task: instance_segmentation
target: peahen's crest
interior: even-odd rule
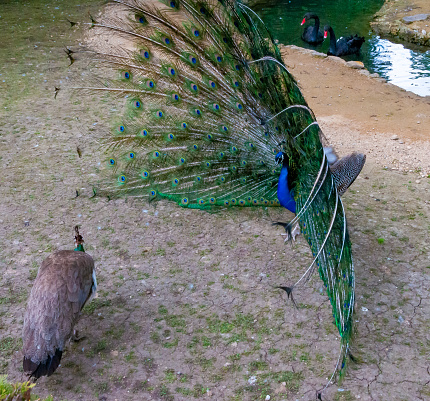
[[[189,0],[115,0],[109,14],[91,24],[93,29],[108,33],[118,44],[104,48],[98,46],[84,52],[100,71],[112,72],[80,89],[98,93],[105,92],[126,98],[127,110],[103,140],[106,145],[105,178],[95,189],[98,194],[143,198],[148,200],[169,199],[184,207],[211,209],[238,206],[278,206],[277,189],[282,164],[278,164],[275,156],[281,153],[288,162],[288,186],[296,203],[297,221],[313,252],[314,260],[302,279],[306,279],[317,268],[326,287],[333,309],[333,315],[341,337],[341,356],[337,368],[343,369],[351,336],[354,301],[354,274],[344,210],[321,143],[321,132],[294,79],[285,66],[278,50],[261,20],[247,7],[239,2],[224,0],[195,1]]]

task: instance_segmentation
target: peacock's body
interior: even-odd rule
[[[314,269],[318,270],[332,305],[334,320],[341,336],[341,353],[338,368],[343,369],[350,342],[354,304],[354,272],[344,210],[321,141],[322,133],[296,82],[283,63],[279,51],[261,20],[247,7],[239,2],[228,0],[113,0],[114,12],[93,23],[91,28],[108,32],[111,38],[116,38],[118,45],[105,48],[97,47],[84,52],[100,71],[113,73],[81,89],[96,93],[106,92],[127,98],[128,109],[105,139],[107,154],[105,166],[108,174],[96,189],[97,194],[142,198],[147,200],[168,199],[184,207],[215,210],[228,207],[285,206],[297,215],[287,228],[298,222],[315,258],[303,277],[309,277]],[[338,170],[338,181],[343,182],[342,170]],[[358,173],[347,179],[349,185]]]

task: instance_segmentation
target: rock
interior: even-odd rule
[[[312,56],[321,58],[325,58],[328,56],[324,53],[320,52],[313,50],[312,49],[311,54]]]
[[[356,69],[364,69],[364,64],[362,62],[358,61],[348,61],[350,62],[346,62],[346,65],[351,68]]]
[[[256,384],[257,380],[256,376],[252,376],[248,379],[248,383],[251,385],[252,385]]]
[[[409,24],[413,23],[413,22],[426,20],[429,16],[430,14],[417,14],[413,16],[409,16],[405,17],[402,19],[404,23]]]
[[[398,140],[399,139],[398,135],[394,134],[395,135],[392,135],[390,139],[393,140]]]
[[[370,77],[375,78],[380,78],[380,77],[378,73],[373,73],[369,75]]]
[[[346,64],[346,61],[343,59],[339,57],[335,56],[328,56],[328,60],[329,59],[335,62],[343,64]]]
[[[275,390],[275,394],[280,394],[285,393],[287,392],[286,387],[286,382],[282,382],[280,386]]]

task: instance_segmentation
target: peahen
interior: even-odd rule
[[[83,246],[83,240],[76,225],[75,230],[75,250],[63,250],[55,252],[49,256],[43,261],[38,273],[30,295],[24,319],[23,334],[23,368],[25,373],[35,380],[45,375],[50,377],[59,366],[64,348],[67,342],[74,335],[74,327],[84,306],[95,294],[97,285],[93,258],[85,252]]]
[[[354,303],[354,271],[344,209],[337,188],[340,184],[345,188],[356,178],[364,163],[364,155],[353,155],[344,159],[341,167],[331,171],[323,149],[323,135],[295,80],[286,68],[279,51],[261,20],[252,10],[240,2],[228,0],[114,0],[99,21],[93,20],[90,27],[105,39],[79,52],[67,50],[71,61],[84,54],[100,77],[74,89],[99,95],[106,93],[125,98],[127,110],[103,139],[107,156],[104,164],[107,175],[95,186],[94,193],[104,196],[141,198],[148,201],[166,199],[188,208],[215,210],[234,207],[275,207],[284,206],[297,215],[290,223],[284,225],[288,233],[297,222],[312,251],[313,260],[300,282],[306,281],[317,268],[333,308],[333,317],[341,337],[341,352],[335,371],[344,371],[352,330]]]

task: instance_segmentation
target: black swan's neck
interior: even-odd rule
[[[332,27],[328,27],[327,31],[329,32],[330,38],[330,50],[333,54],[336,50],[336,39],[335,34]]]
[[[315,20],[314,31],[314,32],[318,33],[320,25],[320,21],[318,16],[316,14],[312,14],[311,17],[312,18]]]

